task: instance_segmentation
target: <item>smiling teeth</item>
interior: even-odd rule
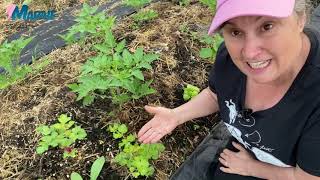
[[[271,60],[267,60],[265,61],[261,61],[249,63],[248,61],[248,64],[249,66],[254,69],[264,68],[264,67],[268,66]]]

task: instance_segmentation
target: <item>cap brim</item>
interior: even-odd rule
[[[216,13],[213,19],[208,32],[209,35],[215,32],[220,25],[229,20],[236,17],[243,16],[266,16],[277,17],[281,18],[290,16],[292,14],[295,2],[294,0],[269,0],[265,1],[257,0],[228,0],[218,8]]]

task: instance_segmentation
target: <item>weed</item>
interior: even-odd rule
[[[105,158],[103,156],[99,158],[94,161],[91,167],[90,174],[90,180],[96,180],[98,177],[102,169],[105,162]],[[71,176],[71,180],[83,180],[83,179],[80,174],[76,173],[77,172],[72,172]]]

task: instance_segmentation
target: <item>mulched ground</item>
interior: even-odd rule
[[[99,156],[105,156],[107,160],[99,179],[131,179],[126,170],[109,162],[118,153],[117,144],[106,130],[107,125],[113,122],[119,122],[127,124],[130,132],[136,133],[146,122],[152,118],[143,108],[144,105],[151,104],[173,108],[185,103],[182,97],[183,87],[188,83],[204,88],[207,86],[207,76],[212,63],[206,60],[200,59],[198,55],[199,50],[203,45],[197,40],[192,38],[190,31],[196,31],[205,33],[211,20],[212,12],[205,7],[195,2],[185,8],[173,2],[159,2],[147,7],[159,11],[159,18],[145,24],[138,30],[131,28],[132,21],[130,17],[124,19],[119,23],[114,32],[118,40],[127,39],[128,49],[133,50],[138,46],[143,46],[146,52],[157,52],[161,54],[160,59],[153,63],[153,70],[145,73],[146,79],[154,79],[152,86],[158,92],[141,99],[124,104],[121,110],[116,112],[115,117],[107,114],[115,109],[107,99],[97,99],[91,106],[83,107],[80,102],[75,102],[76,96],[65,85],[75,82],[81,66],[88,58],[94,56],[95,52],[88,50],[87,46],[81,47],[77,44],[57,50],[45,57],[51,59],[51,64],[38,74],[30,76],[22,82],[18,84],[0,92],[0,178],[9,179],[68,179],[71,172],[75,171],[88,178],[91,164]],[[210,116],[181,125],[171,134],[161,140],[167,149],[154,164],[156,170],[155,175],[147,179],[167,179],[187,157],[213,126],[216,121],[214,116]],[[56,122],[59,115],[65,113],[70,115],[74,121],[88,132],[87,140],[79,141],[75,146],[78,150],[78,157],[71,159],[62,159],[62,150],[52,149],[40,156],[34,152],[40,136],[35,133],[35,128],[41,124],[52,124]]]
[[[154,79],[152,86],[157,92],[140,100],[128,102],[113,117],[107,114],[115,109],[107,99],[97,99],[91,106],[83,107],[80,102],[75,102],[76,96],[65,85],[75,82],[80,70],[81,65],[90,57],[97,54],[86,47],[82,47],[76,44],[56,50],[44,58],[52,61],[42,72],[27,77],[24,81],[5,90],[0,91],[0,179],[69,179],[69,175],[74,171],[79,173],[88,180],[91,163],[99,156],[105,156],[107,160],[99,179],[131,179],[126,169],[109,162],[118,153],[117,143],[106,130],[107,125],[113,122],[119,122],[127,124],[130,132],[135,133],[152,117],[142,107],[147,104],[173,108],[185,103],[182,97],[183,86],[187,83],[203,88],[207,87],[207,76],[212,63],[206,60],[200,59],[198,55],[200,48],[204,46],[191,35],[190,31],[206,33],[213,13],[197,2],[192,1],[191,5],[185,7],[179,6],[177,2],[159,2],[147,7],[158,11],[160,16],[156,19],[143,25],[140,29],[136,30],[131,27],[132,21],[130,17],[123,19],[118,25],[114,32],[118,40],[126,39],[128,48],[132,50],[139,46],[143,46],[146,52],[157,52],[161,54],[160,59],[153,63],[153,70],[145,73],[146,79]],[[190,154],[214,125],[217,120],[215,115],[190,122],[180,126],[171,134],[161,140],[166,149],[159,159],[153,163],[156,169],[154,176],[146,179],[167,179]],[[77,157],[72,159],[62,159],[62,150],[52,149],[40,156],[34,152],[40,136],[35,133],[35,128],[41,124],[52,124],[56,122],[59,115],[64,113],[69,114],[76,123],[85,129],[88,134],[87,139],[76,143],[75,147],[79,152]],[[31,28],[37,26],[40,22],[28,24],[24,22],[11,22],[3,20],[3,13],[1,13],[0,29],[4,29],[0,34],[0,42],[10,35],[24,28]],[[64,0],[52,2],[47,0],[45,8],[53,8],[62,10],[67,7],[79,3],[73,0]],[[22,3],[15,0],[16,4]],[[318,0],[314,4],[320,4]]]

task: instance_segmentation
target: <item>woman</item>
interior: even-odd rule
[[[214,140],[209,135],[171,179],[265,179],[320,180],[320,46],[320,33],[316,31],[320,24],[315,24],[311,27],[305,27],[307,19],[305,0],[218,0],[216,13],[208,33],[220,32],[225,41],[220,47],[217,54],[215,66],[210,72],[209,87],[205,89],[196,97],[187,103],[174,109],[146,106],[146,110],[155,115],[138,133],[139,140],[144,143],[154,143],[186,121],[220,111],[221,117],[232,138],[223,151],[218,153],[218,147],[225,144],[225,140]],[[218,157],[218,164],[214,159],[216,152]]]

